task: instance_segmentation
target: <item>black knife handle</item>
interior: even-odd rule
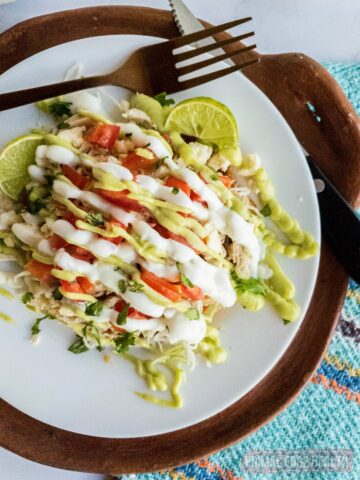
[[[320,191],[317,193],[320,211],[322,229],[324,236],[329,243],[335,255],[350,276],[358,283],[360,283],[360,219],[349,204],[330,181],[310,156],[306,156],[308,164],[314,180],[320,179],[320,182],[315,183],[321,187],[321,181],[324,188]]]

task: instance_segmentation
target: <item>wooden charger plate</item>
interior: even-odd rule
[[[149,472],[184,464],[228,446],[255,431],[289,405],[304,387],[322,358],[337,321],[347,287],[347,276],[325,243],[322,247],[319,273],[313,298],[305,318],[291,345],[278,363],[262,381],[241,399],[217,415],[190,427],[166,434],[149,437],[122,439],[97,438],[65,431],[40,422],[22,413],[4,401],[0,399],[0,445],[28,459],[59,468],[108,474]],[[251,52],[248,57],[261,56],[260,64],[243,71],[273,102],[285,117],[299,139],[341,191],[350,203],[356,204],[360,188],[360,140],[357,116],[340,88],[328,73],[317,63],[301,54],[267,55]],[[169,38],[179,35],[170,12],[146,8],[122,6],[104,6],[57,13],[34,18],[17,25],[0,35],[0,74],[29,56],[56,45],[78,39],[102,35],[125,34],[138,34]],[[307,107],[306,101],[314,105],[321,122],[316,121]]]

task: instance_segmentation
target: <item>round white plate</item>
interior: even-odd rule
[[[0,298],[0,310],[15,318],[15,324],[7,324],[0,320],[0,361],[1,369],[0,396],[16,408],[37,419],[59,428],[90,435],[122,438],[160,434],[191,425],[219,412],[242,396],[258,383],[274,365],[288,346],[300,325],[302,319],[291,325],[284,326],[282,321],[269,307],[255,314],[235,306],[219,315],[223,328],[221,333],[222,343],[229,353],[228,362],[208,369],[201,361],[195,370],[187,375],[187,383],[181,387],[186,405],[180,410],[162,408],[148,403],[134,395],[133,391],[145,391],[146,387],[134,372],[132,365],[114,356],[110,364],[103,362],[103,354],[93,351],[78,355],[68,352],[67,348],[74,338],[71,331],[54,321],[43,321],[40,344],[34,346],[29,342],[30,328],[35,317],[18,301]],[[236,73],[224,78],[174,96],[178,100],[198,96],[209,96],[223,102],[233,111],[238,123],[241,149],[245,152],[257,152],[275,184],[278,198],[295,217],[319,240],[320,234],[318,205],[312,179],[303,155],[291,130],[275,107],[262,93],[241,74]],[[89,75],[110,70],[118,65],[136,47],[156,42],[160,39],[138,36],[109,36],[81,40],[54,47],[25,60],[0,77],[0,91],[4,92],[62,80],[67,69],[76,62],[84,63],[84,74]],[[313,291],[318,268],[318,257],[305,261],[281,259],[282,264],[296,285],[296,298],[305,314]],[[34,127],[44,125],[44,120],[34,106],[28,106],[0,113],[0,145]],[[128,97],[128,91],[116,88],[109,88],[119,99]]]

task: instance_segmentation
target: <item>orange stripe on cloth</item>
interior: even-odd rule
[[[335,380],[331,379],[331,380],[321,374],[315,374],[310,381],[313,383],[322,385],[325,389],[334,391],[340,395],[344,395],[350,401],[354,401],[360,405],[360,394],[352,391],[345,387],[338,384]]]
[[[230,469],[224,469],[217,464],[206,459],[202,459],[196,462],[196,464],[202,468],[205,468],[208,472],[213,473],[218,473],[223,480],[243,480],[242,477],[238,477],[234,476]]]

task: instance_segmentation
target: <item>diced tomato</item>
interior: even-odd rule
[[[77,172],[76,170],[68,165],[62,165],[61,168],[64,175],[65,176],[77,187],[82,190],[88,187],[90,183],[90,178]]]
[[[197,253],[199,252],[191,246],[186,240],[185,238],[170,231],[161,225],[157,223],[153,228],[163,237],[167,239],[171,239],[183,244],[191,248]]]
[[[135,318],[141,320],[143,320],[151,318],[151,317],[140,312],[134,308],[130,307],[128,312],[128,316],[131,318]],[[123,300],[119,300],[116,304],[115,306],[115,310],[119,312],[123,310],[127,303]]]
[[[50,246],[55,250],[57,250],[63,248],[67,245],[68,245],[67,241],[55,234],[53,234],[49,239]]]
[[[194,301],[199,300],[203,300],[205,297],[200,288],[196,286],[190,287],[183,285],[181,285],[182,295],[185,299],[188,299]]]
[[[186,182],[173,176],[169,176],[166,181],[165,184],[166,186],[171,187],[175,187],[183,191],[186,195],[190,197],[191,191],[190,187],[188,186]]]
[[[226,175],[218,175],[218,179],[223,183],[225,187],[230,189],[233,181],[232,178]]]
[[[47,284],[53,284],[55,281],[55,277],[51,274],[51,270],[54,268],[53,265],[48,265],[40,262],[34,259],[32,259],[25,265],[25,269],[30,272],[33,277]]]
[[[79,219],[71,212],[66,212],[63,217],[63,220],[65,220],[70,223],[74,226],[75,226],[75,222]]]
[[[204,205],[208,205],[207,204],[198,194],[193,191],[191,191],[190,198],[192,201],[200,203]]]
[[[75,293],[84,293],[80,285],[77,280],[70,282],[64,280],[60,280],[61,286],[66,292]]]
[[[118,138],[120,131],[120,127],[116,125],[100,124],[94,128],[86,137],[86,138],[90,143],[94,143],[102,147],[110,150],[114,147],[115,143]]]
[[[173,284],[162,278],[157,276],[151,272],[144,269],[141,273],[141,279],[154,290],[174,302],[176,302],[180,299],[182,294],[181,289],[181,285],[177,284]]]
[[[155,166],[157,159],[154,154],[152,159],[146,158],[136,154],[135,152],[130,152],[126,157],[122,159],[122,165],[127,168],[135,175],[136,175],[142,172],[148,172],[152,170]]]
[[[128,211],[132,211],[144,214],[149,211],[135,200],[128,198],[128,191],[115,191],[100,189],[96,189],[96,193],[100,195],[101,197],[118,206]]]
[[[87,294],[93,294],[95,289],[93,283],[86,277],[77,277],[76,279],[81,288],[83,292]]]
[[[69,245],[66,247],[66,251],[72,256],[80,260],[82,260],[88,262],[92,262],[95,258],[93,254],[87,250],[81,247],[74,245]]]

